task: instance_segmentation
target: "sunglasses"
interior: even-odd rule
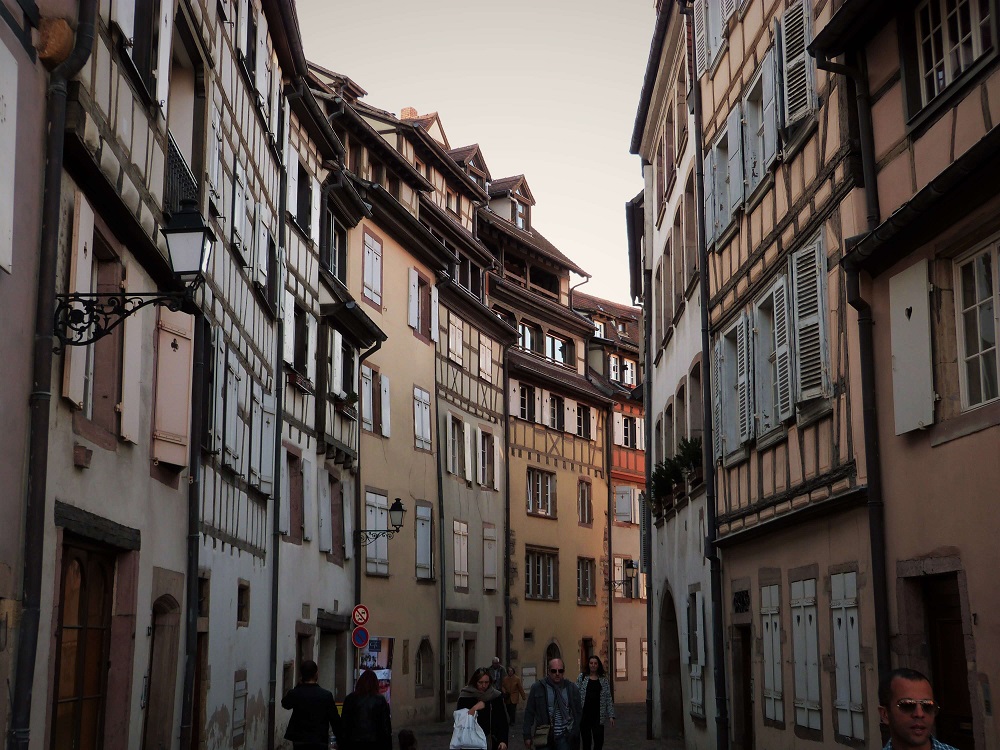
[[[552,674],[563,674],[565,671],[565,669],[551,669],[548,671]]]
[[[942,707],[933,700],[927,699],[900,699],[896,705],[903,713],[910,715],[914,714],[919,705],[925,714],[936,714]]]

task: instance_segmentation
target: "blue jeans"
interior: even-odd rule
[[[568,734],[560,736],[554,738],[554,745],[548,750],[574,750],[571,735]]]

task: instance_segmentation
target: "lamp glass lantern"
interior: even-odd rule
[[[162,231],[167,243],[170,263],[174,275],[191,288],[195,287],[204,279],[212,248],[216,239],[212,231],[206,224],[197,207],[197,201],[187,198],[182,200],[180,210],[174,213]]]
[[[638,567],[634,560],[629,559],[624,562],[624,572],[626,581],[632,581],[637,577]]]
[[[394,528],[398,532],[402,526],[405,512],[405,508],[400,498],[397,497],[388,510],[388,514],[390,523]]]

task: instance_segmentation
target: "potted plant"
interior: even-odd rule
[[[337,411],[346,416],[353,419],[357,419],[357,413],[356,404],[358,401],[358,394],[353,391],[349,391],[344,395],[334,394],[334,404]]]
[[[672,457],[668,457],[654,467],[652,474],[652,489],[655,500],[663,509],[671,506],[676,495],[678,486],[683,486],[683,475],[676,459]]]
[[[677,458],[687,479],[689,488],[697,487],[703,480],[703,458],[702,441],[699,436],[691,439],[683,438],[679,441]]]

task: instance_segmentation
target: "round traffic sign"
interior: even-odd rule
[[[361,626],[366,624],[369,618],[369,612],[367,607],[362,604],[357,604],[352,611],[352,620],[356,626]]]
[[[352,631],[352,642],[355,647],[359,649],[363,648],[368,644],[369,638],[369,634],[366,628],[359,626]]]

